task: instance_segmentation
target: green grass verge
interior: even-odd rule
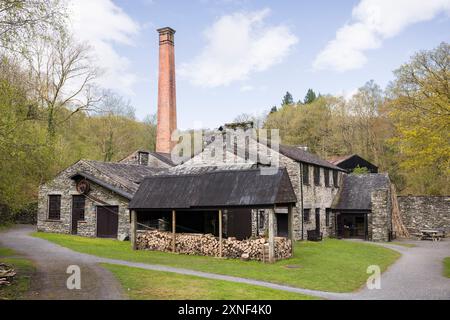
[[[383,271],[401,256],[395,251],[379,246],[366,243],[327,239],[322,242],[296,242],[295,247],[295,254],[293,258],[285,260],[272,264],[266,264],[256,261],[245,262],[231,259],[227,260],[210,257],[181,255],[152,251],[131,251],[129,242],[122,242],[115,240],[86,238],[75,236],[44,233],[33,233],[34,236],[53,242],[76,251],[104,257],[129,261],[171,266],[219,274],[229,275],[272,282],[296,287],[335,292],[349,292],[358,289],[366,282],[368,276],[366,272],[369,265],[378,265]],[[295,265],[299,268],[287,268],[286,265]]]
[[[105,268],[112,272],[119,281],[130,299],[141,300],[307,300],[316,299],[315,297],[256,286],[219,280],[206,279],[199,277],[163,272],[109,264],[100,264]]]
[[[5,257],[8,256],[16,255],[14,251],[6,248],[0,248],[0,262],[9,265],[13,266],[17,274],[12,282],[10,286],[0,286],[0,300],[19,300],[24,298],[30,287],[32,277],[35,272],[35,268],[33,264],[30,260],[22,258],[14,257]]]
[[[0,257],[10,257],[15,255],[15,253],[12,249],[0,247]]]
[[[450,257],[446,257],[448,258],[445,258],[443,264],[444,262],[444,276],[447,276],[445,277],[450,278]]]

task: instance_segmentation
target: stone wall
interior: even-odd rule
[[[404,224],[410,233],[416,233],[423,229],[446,229],[448,234],[450,231],[450,196],[399,196],[398,200],[401,217]]]
[[[181,254],[209,256],[219,256],[219,239],[210,234],[198,234],[176,233],[176,252]],[[262,238],[239,241],[234,238],[222,239],[223,250],[221,255],[226,258],[240,258],[244,253],[248,254],[249,260],[263,260],[263,254],[264,248],[268,246],[266,239]],[[138,231],[136,241],[138,250],[147,250],[168,252],[172,252],[173,240],[173,234],[169,232],[164,232],[156,231]],[[275,237],[275,256],[276,260],[286,259],[291,257],[292,247],[291,241],[285,238]]]
[[[40,186],[39,190],[37,231],[56,233],[71,234],[72,230],[72,195],[80,195],[76,189],[76,182],[69,178],[77,172],[82,171],[97,176],[102,175],[97,170],[82,161],[81,161],[61,172],[54,180]],[[78,235],[89,237],[95,237],[97,228],[96,210],[97,206],[102,206],[106,205],[119,207],[118,229],[118,238],[129,236],[130,226],[129,219],[128,200],[94,183],[90,183],[91,188],[90,192],[86,198],[85,211],[85,221],[78,221]],[[61,195],[61,211],[59,220],[52,220],[48,219],[48,195]],[[102,179],[115,186],[119,186],[116,182],[112,181],[106,176],[102,176]]]
[[[392,229],[392,218],[391,213],[392,209],[390,193],[390,190],[386,189],[373,191],[371,195],[372,209],[368,216],[368,222],[369,240],[377,242],[380,241],[386,242],[389,241],[389,234]]]

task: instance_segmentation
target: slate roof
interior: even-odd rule
[[[316,155],[294,146],[280,145],[279,148],[279,152],[285,156],[297,161],[305,163],[319,166],[335,170],[344,171],[343,169],[327,161],[322,159]]]
[[[371,193],[376,190],[387,189],[390,187],[390,180],[387,174],[371,174],[357,175],[351,174],[343,176],[343,182],[339,192],[333,203],[332,208],[340,210],[371,210]]]
[[[159,169],[141,165],[132,165],[119,163],[99,162],[101,161],[84,160],[83,162],[96,169],[113,181],[120,185],[122,190],[129,193],[134,194],[145,177],[158,174],[165,172],[165,169]],[[93,175],[96,179],[103,181],[104,177]],[[77,174],[88,174],[92,176],[91,174],[82,171]]]
[[[275,175],[261,175],[260,169],[248,169],[246,170],[222,170],[192,174],[160,175],[147,178],[143,181],[129,205],[129,209],[174,209],[207,208],[251,206],[271,206],[275,204],[294,204],[297,200],[286,169],[279,169]]]
[[[329,162],[335,165],[337,165],[343,162],[344,161],[349,159],[356,155],[354,153],[353,155],[339,156],[335,156],[328,159],[326,160]]]
[[[151,155],[163,162],[173,167],[176,165],[172,160],[171,158],[171,154],[167,153],[155,152],[147,152]]]

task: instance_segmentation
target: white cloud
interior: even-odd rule
[[[125,57],[120,55],[115,47],[117,45],[133,45],[132,38],[140,31],[140,26],[118,6],[114,4],[112,0],[69,0],[69,6],[72,31],[77,39],[83,42],[87,42],[92,48],[94,52],[95,63],[100,67],[103,72],[101,76],[97,81],[99,85],[106,88],[113,89],[125,94],[133,94],[132,87],[138,77],[130,71],[130,61]]]
[[[198,56],[188,63],[183,63],[179,71],[181,76],[189,79],[192,84],[204,87],[215,87],[227,85],[235,81],[244,80],[248,78],[251,73],[264,71],[280,62],[287,56],[292,46],[298,42],[297,37],[291,33],[288,27],[283,25],[268,26],[263,22],[270,12],[269,8],[259,11],[247,13],[241,12],[223,16],[203,32],[207,43]]]
[[[331,69],[342,72],[349,70],[361,68],[368,61],[364,51],[368,50],[380,48],[384,40],[395,36],[412,24],[430,20],[443,12],[450,14],[450,0],[394,0],[361,0],[357,6],[353,8],[351,23],[345,25],[337,31],[335,39],[329,42],[316,58],[313,64],[314,69],[318,70],[327,69]]]

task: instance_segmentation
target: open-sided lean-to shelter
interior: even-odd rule
[[[198,233],[214,233],[218,238],[221,245],[223,236],[232,237],[246,225],[250,226],[248,234],[239,234],[241,238],[251,238],[251,209],[270,209],[268,234],[269,238],[269,260],[274,260],[274,242],[276,219],[275,208],[282,207],[287,208],[288,222],[288,236],[293,242],[293,229],[292,208],[295,204],[297,199],[286,169],[282,168],[270,175],[263,175],[259,169],[234,170],[206,172],[196,174],[176,175],[163,175],[146,178],[142,183],[129,205],[131,212],[131,237],[133,248],[136,249],[136,229],[145,221],[167,220],[167,224],[172,226],[173,244],[175,245],[177,231],[190,231]],[[223,220],[224,215],[228,218],[228,212],[234,212],[234,219],[227,219],[226,229],[224,229]]]

